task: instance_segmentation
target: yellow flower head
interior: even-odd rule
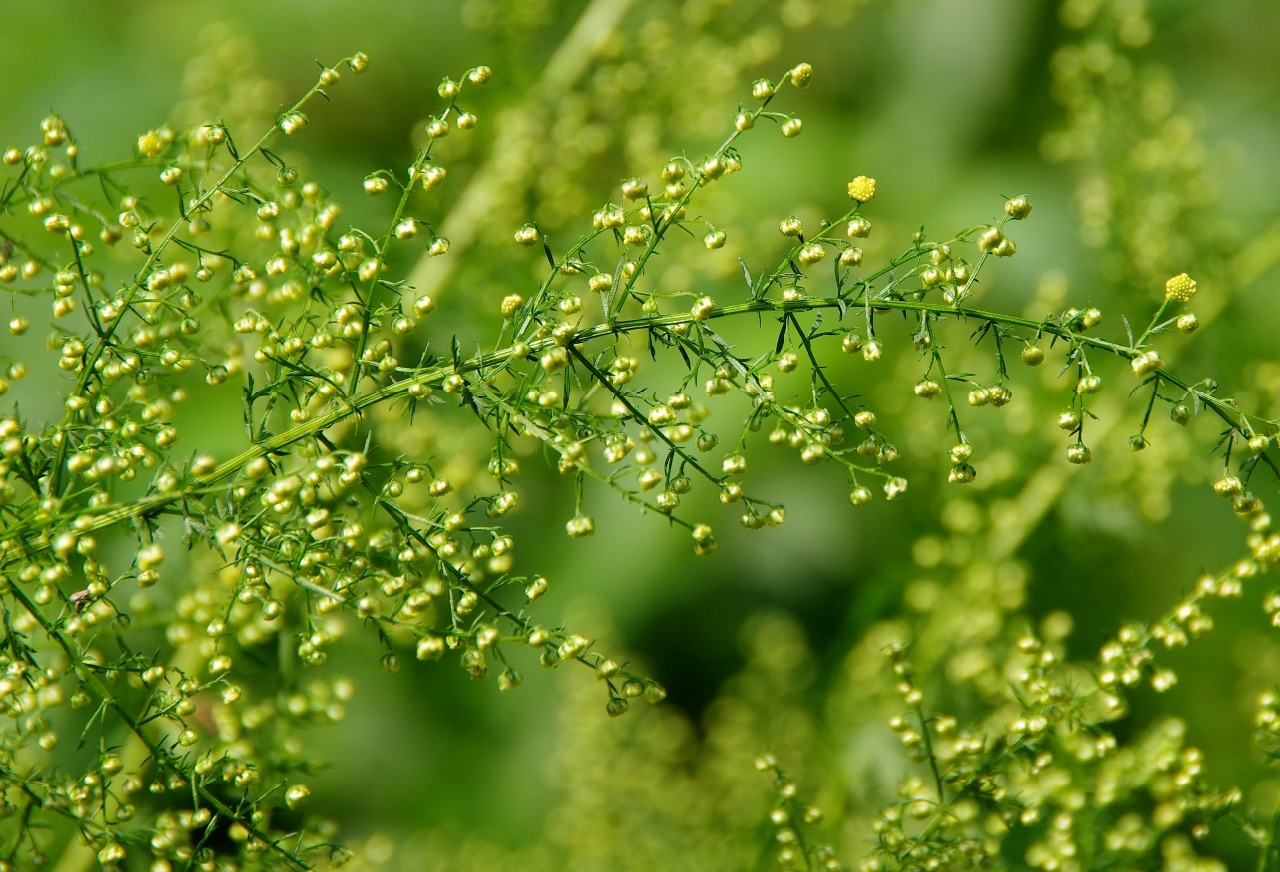
[[[870,200],[874,197],[876,188],[876,179],[865,176],[859,176],[848,183],[848,194],[850,198],[860,203],[864,203]]]
[[[154,130],[151,130],[139,136],[137,146],[140,153],[145,157],[152,158],[157,156],[163,151],[165,144],[164,140],[160,133]]]
[[[1184,303],[1188,302],[1194,295],[1197,289],[1197,283],[1185,272],[1169,279],[1165,284],[1165,298],[1169,301]]]

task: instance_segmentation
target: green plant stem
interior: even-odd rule
[[[557,344],[552,336],[523,345],[518,345],[472,357],[456,366],[451,362],[416,371],[402,379],[345,400],[342,406],[260,441],[174,492],[146,494],[130,504],[78,511],[80,534],[90,534],[132,519],[149,517],[212,492],[218,483],[241,471],[251,460],[283,452],[290,446],[322,435],[326,430],[379,404],[409,395],[414,387],[439,385],[450,373],[466,374],[509,365],[518,356],[536,356]],[[1097,349],[1129,361],[1140,352],[1126,345],[1076,333],[1061,325],[992,311],[961,308],[939,302],[882,298],[868,299],[867,306],[872,313],[899,311],[986,322],[999,327],[1023,329],[1034,333],[1051,335],[1076,347]],[[53,517],[29,518],[9,526],[5,531],[6,541],[13,541],[0,558],[0,569],[6,569],[52,548],[53,538],[46,533],[34,541],[18,544],[22,538],[72,520],[67,513]],[[725,319],[763,313],[791,314],[808,311],[847,311],[849,301],[839,298],[810,298],[782,302],[764,298],[715,308],[708,319]],[[593,367],[578,348],[594,340],[649,330],[655,327],[696,323],[689,313],[639,317],[579,330],[568,346],[580,363]],[[1248,417],[1232,404],[1190,386],[1187,382],[1162,371],[1160,378],[1194,396],[1232,429],[1247,436],[1242,423]],[[718,478],[694,464],[712,482]]]
[[[18,585],[11,585],[8,592],[37,622],[48,637],[54,639],[68,657],[78,680],[88,687],[126,726],[162,771],[169,770],[187,780],[188,776],[170,762],[169,757],[158,741],[151,738],[133,716],[124,707],[103,681],[90,669],[85,666],[81,654],[67,637],[43,613]],[[198,796],[220,815],[243,826],[248,833],[281,858],[292,869],[304,870],[310,867],[256,826],[250,816],[241,814],[225,804],[200,781],[194,778],[189,781]]]
[[[1276,872],[1280,867],[1280,801],[1278,801],[1268,828],[1265,842],[1261,847],[1256,868],[1258,872]]]
[[[634,0],[592,0],[545,67],[529,98],[520,100],[516,107],[498,118],[496,125],[499,130],[518,125],[526,117],[536,117],[546,113],[546,101],[558,94],[568,92],[589,68],[600,47],[615,31]],[[461,253],[474,242],[480,229],[490,221],[495,205],[509,183],[508,167],[519,164],[507,139],[500,138],[489,158],[477,171],[449,213],[448,233],[453,250]],[[433,296],[446,286],[460,260],[456,258],[432,259],[423,255],[408,276],[408,285]]]
[[[144,285],[151,271],[169,245],[176,237],[182,225],[179,221],[173,223],[157,243],[149,247],[149,253],[136,274],[136,279],[129,287],[121,306],[121,315],[97,334],[97,341],[86,353],[84,363],[71,396],[83,397],[90,381],[97,376],[96,363],[110,346],[116,330],[124,321],[123,313],[128,310]],[[280,132],[279,126],[273,126],[242,156],[236,158],[232,163],[205,192],[186,205],[185,210],[189,215],[198,213],[223,191],[224,187],[249,161],[260,153]],[[67,453],[71,446],[71,440],[64,438],[58,442],[47,494],[58,498],[62,492],[62,478]],[[318,80],[306,93],[280,115],[299,111],[312,97],[323,90],[323,84]],[[65,432],[74,426],[73,412],[69,409],[61,429]]]

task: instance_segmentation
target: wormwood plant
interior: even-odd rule
[[[1236,790],[1212,787],[1176,722],[1164,722],[1124,743],[1110,730],[1137,684],[1165,691],[1177,677],[1156,655],[1208,630],[1206,607],[1280,563],[1280,537],[1249,482],[1260,466],[1274,473],[1276,424],[1219,395],[1217,384],[1167,370],[1160,352],[1201,325],[1189,305],[1198,282],[1173,264],[1139,289],[1149,317],[1103,334],[1101,311],[1088,306],[1024,315],[985,308],[983,278],[1016,251],[1012,230],[1033,211],[1027,197],[1008,197],[995,218],[940,239],[920,231],[874,263],[861,249],[874,234],[876,179],[840,179],[848,207],[817,224],[779,215],[780,256],[741,258],[736,279],[673,293],[654,277],[661,257],[720,254],[732,234],[701,203],[744,167],[743,138],[768,125],[791,139],[803,130],[779,96],[813,77],[808,63],[754,83],[718,146],[701,156],[675,155],[651,176],[628,179],[592,211],[591,229],[567,244],[530,221],[494,250],[545,263],[541,280],[478,302],[459,289],[441,304],[408,281],[417,259],[449,256],[437,199],[449,176],[442,143],[477,126],[487,66],[439,83],[440,105],[409,168],[370,173],[362,190],[387,204],[379,226],[359,228],[287,150],[319,103],[370,62],[359,53],[322,70],[314,86],[255,136],[218,121],[145,131],[127,159],[88,165],[63,118],[45,118],[38,143],[2,154],[0,279],[12,305],[2,387],[20,398],[0,422],[3,609],[3,863],[15,870],[52,862],[135,868],[305,868],[348,860],[334,822],[307,812],[318,765],[302,737],[312,725],[340,721],[354,688],[324,670],[331,648],[349,631],[374,635],[389,671],[405,660],[447,660],[510,691],[532,667],[591,670],[609,716],[664,697],[664,688],[537,604],[555,582],[517,557],[513,519],[544,501],[521,481],[544,459],[571,484],[575,509],[562,520],[568,539],[596,534],[594,507],[616,498],[666,522],[700,557],[716,551],[716,526],[771,527],[786,522],[786,507],[752,480],[748,465],[770,443],[845,484],[850,508],[910,497],[902,460],[912,438],[852,385],[892,345],[912,345],[914,376],[901,390],[930,403],[947,432],[945,480],[961,490],[986,473],[979,415],[1014,404],[1016,391],[1057,391],[1065,460],[1088,465],[1105,383],[1133,392],[1133,449],[1145,449],[1152,431],[1210,416],[1219,422],[1217,490],[1248,525],[1247,552],[1232,567],[1188,581],[1188,594],[1156,622],[1121,626],[1092,665],[1066,661],[1067,619],[969,628],[973,657],[949,676],[964,693],[935,688],[943,656],[900,624],[867,634],[829,698],[832,724],[855,722],[868,668],[890,670],[898,711],[888,724],[917,768],[888,803],[877,797],[847,816],[870,818],[863,869],[937,869],[1010,863],[1053,869],[1196,862],[1191,840],[1225,816],[1258,848],[1261,868],[1275,866],[1276,826],[1252,818]],[[764,809],[732,807],[728,827],[764,829],[768,860],[792,869],[841,868],[848,859],[812,832],[822,817],[787,771],[812,725],[757,758]],[[725,723],[760,717],[782,694],[803,644],[778,620],[753,635],[753,663],[770,681],[744,685],[726,705]],[[1021,605],[1007,531],[992,531],[987,547],[996,570],[965,578],[971,594],[1010,614]],[[667,722],[654,713],[600,741],[585,714],[575,722],[620,767],[636,752],[619,739]],[[1264,748],[1274,749],[1280,703],[1274,693],[1261,700],[1257,722]],[[584,840],[582,862],[628,862]],[[704,774],[712,783],[733,784],[727,754]],[[988,532],[953,513],[954,528],[981,543]],[[1026,373],[1048,363],[1060,371],[1052,387]]]

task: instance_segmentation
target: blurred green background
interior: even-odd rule
[[[50,109],[67,119],[88,162],[127,154],[137,135],[237,81],[231,69],[268,82],[225,111],[266,116],[309,87],[319,67],[360,49],[372,58],[367,75],[344,77],[295,148],[358,221],[378,213],[358,192],[367,172],[408,164],[441,79],[482,63],[494,68],[494,85],[473,96],[482,127],[473,138],[444,141],[453,198],[489,156],[500,155],[513,124],[530,125],[544,147],[531,157],[542,179],[511,184],[450,258],[513,261],[510,268],[461,267],[441,280],[441,297],[494,299],[495,288],[533,281],[540,266],[511,255],[510,232],[533,218],[567,244],[628,175],[650,178],[669,155],[702,153],[722,138],[752,82],[806,60],[815,67],[814,85],[779,102],[805,122],[795,142],[762,127],[743,144],[744,171],[714,201],[745,256],[782,246],[773,229],[782,216],[839,214],[847,178],[866,173],[879,181],[868,259],[903,248],[919,226],[940,237],[996,217],[1004,196],[1026,193],[1036,210],[1017,234],[1019,255],[987,275],[983,307],[1016,311],[1098,304],[1118,337],[1120,313],[1145,324],[1160,288],[1130,285],[1083,232],[1081,180],[1109,172],[1107,152],[1052,163],[1051,133],[1067,123],[1050,75],[1054,53],[1079,35],[1063,25],[1058,4],[1015,0],[627,4],[614,32],[585,57],[556,55],[589,4],[574,2],[262,2],[93,4],[54,0],[5,5],[0,69],[0,146],[27,144]],[[819,476],[779,449],[754,480],[788,506],[788,524],[761,532],[739,530],[731,512],[705,503],[722,543],[718,555],[694,562],[683,535],[599,492],[588,499],[600,532],[590,541],[570,541],[561,530],[573,510],[572,488],[551,470],[529,472],[544,510],[515,518],[521,565],[554,580],[544,614],[601,635],[609,650],[624,651],[669,689],[668,708],[697,726],[749,657],[743,642],[769,613],[793,615],[812,651],[812,682],[802,689],[816,708],[848,653],[877,621],[899,614],[928,544],[964,538],[963,506],[1015,499],[1018,484],[1041,462],[1064,468],[1065,437],[1050,425],[1066,394],[1038,402],[1033,373],[1017,395],[1030,406],[1008,423],[975,424],[979,456],[1003,453],[1008,468],[959,501],[945,483],[943,422],[921,423],[896,398],[917,377],[909,348],[873,378],[849,366],[857,390],[904,421],[903,446],[915,452],[910,499],[853,511],[839,476]],[[526,687],[507,695],[450,667],[409,664],[393,675],[379,672],[374,643],[353,632],[328,669],[353,676],[358,690],[343,726],[315,730],[313,741],[333,765],[313,786],[315,804],[339,819],[348,838],[384,834],[397,845],[439,830],[514,847],[542,842],[562,781],[566,717],[613,731],[587,675],[541,673],[530,663]],[[1270,0],[1168,0],[1149,10],[1156,34],[1139,63],[1163,71],[1196,133],[1216,199],[1184,215],[1181,235],[1157,253],[1163,275],[1193,272],[1212,259],[1219,276],[1249,275],[1234,257],[1255,253],[1253,284],[1208,286],[1216,321],[1182,353],[1190,377],[1213,375],[1247,407],[1276,418],[1275,163],[1280,150],[1280,67],[1273,62],[1280,6]],[[1128,422],[1109,432],[1094,467],[1072,471],[1016,551],[1030,573],[1027,616],[1067,609],[1076,618],[1073,653],[1086,658],[1126,620],[1154,618],[1192,584],[1197,574],[1239,557],[1244,531],[1211,491],[1213,426],[1197,426],[1185,446],[1165,421],[1153,429],[1155,460],[1126,453],[1140,405],[1108,409]],[[1259,781],[1261,761],[1248,750],[1246,694],[1278,656],[1255,590],[1216,614],[1220,630],[1178,655],[1183,681],[1158,703],[1184,717],[1221,783]],[[546,93],[543,70],[553,57],[583,67],[562,89]],[[684,276],[688,283],[733,280],[737,261],[728,257],[706,277]],[[1138,694],[1135,722],[1157,710],[1155,696]],[[1117,210],[1145,192],[1113,190]],[[615,85],[630,101],[600,105]],[[442,207],[439,231],[452,235],[451,214]]]

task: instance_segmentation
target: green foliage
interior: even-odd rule
[[[1060,18],[1075,36],[1049,62],[1064,118],[1042,143],[1047,158],[1076,164],[1084,243],[1097,251],[1096,282],[1117,290],[1068,302],[1061,274],[1048,272],[1016,303],[1002,285],[1020,233],[1046,210],[1017,195],[946,234],[882,228],[877,209],[894,184],[833,166],[821,216],[809,205],[763,218],[724,192],[752,174],[785,178],[752,151],[756,140],[808,133],[792,104],[821,71],[801,62],[726,95],[735,74],[778,53],[767,9],[657,3],[639,12],[652,64],[637,67],[620,29],[628,4],[590,3],[524,103],[489,112],[503,70],[476,65],[443,80],[408,169],[379,169],[362,178],[370,205],[346,206],[308,171],[307,125],[371,65],[362,52],[325,67],[303,96],[279,111],[227,32],[196,61],[173,121],[141,133],[128,156],[88,162],[69,122],[49,114],[35,144],[5,150],[0,188],[0,283],[11,305],[0,388],[15,399],[0,421],[0,701],[9,724],[0,743],[0,867],[203,869],[353,867],[483,868],[684,869],[1223,868],[1244,858],[1277,869],[1277,820],[1256,771],[1234,784],[1210,776],[1183,714],[1161,702],[1195,661],[1178,655],[1240,598],[1280,622],[1280,595],[1260,589],[1280,561],[1280,538],[1259,494],[1275,486],[1277,424],[1264,399],[1277,377],[1263,366],[1236,400],[1178,358],[1276,249],[1201,231],[1214,200],[1199,135],[1160,67],[1138,63],[1155,30],[1138,4],[1067,1]],[[664,675],[615,651],[605,617],[565,618],[545,542],[572,550],[597,536],[625,555],[631,529],[655,518],[699,565],[753,553],[750,539],[833,516],[838,530],[916,503],[889,518],[913,530],[893,570],[858,592],[839,643],[816,656],[794,614],[762,610],[744,623],[742,668],[696,720],[664,702]],[[432,669],[440,659],[501,690],[544,694],[559,706],[545,838],[528,845],[425,827],[392,833],[345,833],[327,798],[342,793],[313,741],[320,726],[341,734],[357,685],[329,661],[375,649],[384,671]],[[1087,602],[1051,601],[1035,583],[1054,569],[1037,530],[1071,510],[1080,478],[1095,488],[1091,513],[1121,501],[1141,525],[1165,519],[1180,475],[1211,484],[1246,530],[1222,569],[1199,571],[1184,557],[1162,600],[1096,627]],[[1280,648],[1261,641],[1247,682],[1256,766],[1278,748],[1280,691],[1264,667]],[[712,117],[724,132],[672,155],[666,140]],[[588,174],[612,152],[621,152],[627,180],[611,187]],[[784,3],[779,14],[792,27],[809,25],[806,3]],[[498,117],[486,160],[468,143]],[[815,564],[840,544],[817,536]],[[668,113],[660,137],[639,123]],[[547,685],[530,674],[563,666]]]

